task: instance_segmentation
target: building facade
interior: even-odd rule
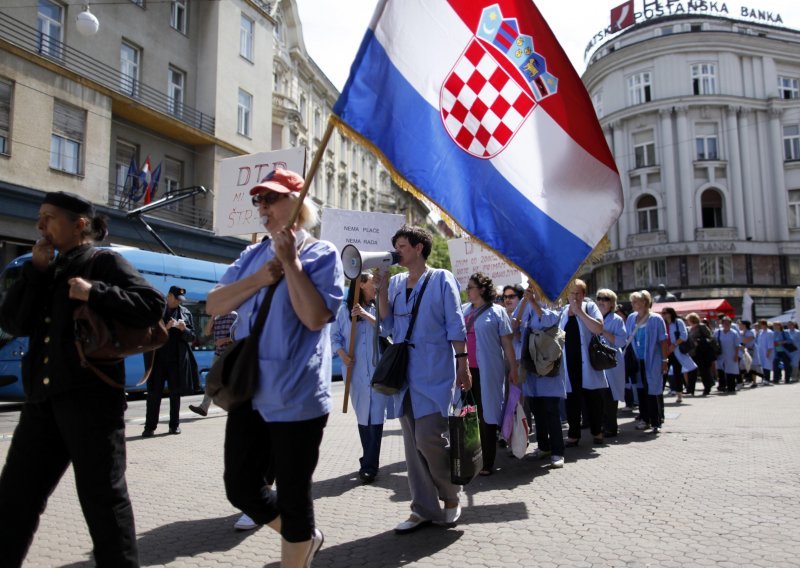
[[[594,51],[583,77],[622,178],[625,206],[622,216],[609,233],[611,247],[587,274],[596,288],[607,287],[625,294],[642,289],[654,290],[661,282],[681,299],[725,298],[739,308],[745,291],[755,299],[755,317],[769,317],[793,306],[794,289],[800,284],[800,32],[781,27],[709,15],[684,14],[647,19],[627,29]]]
[[[213,189],[218,183],[220,161],[228,157],[305,144],[314,153],[338,92],[305,51],[295,1],[227,0],[212,2],[185,0],[156,1],[136,0],[94,4],[91,9],[101,23],[96,35],[81,36],[74,21],[85,5],[77,0],[7,0],[0,9],[0,260],[5,262],[28,249],[38,236],[30,220],[35,217],[43,190],[65,190],[85,196],[112,218],[112,242],[156,248],[142,228],[125,218],[125,212],[142,204],[131,199],[128,174],[133,160],[139,170],[149,161],[151,172],[160,166],[159,196],[183,188],[202,186],[209,190],[152,212],[153,225],[180,254],[224,262],[239,255],[241,240],[213,236]],[[428,211],[402,195],[373,156],[355,145],[337,139],[327,148],[323,168],[310,193],[318,204],[352,209],[397,211],[405,207],[411,221]]]

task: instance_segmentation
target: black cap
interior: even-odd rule
[[[177,286],[172,285],[169,289],[168,293],[173,295],[177,300],[181,301],[185,301],[186,299],[185,297],[186,291],[184,288]]]
[[[66,192],[60,191],[58,192],[48,192],[43,199],[42,204],[50,204],[80,215],[87,215],[91,217],[95,217],[95,210],[92,203],[80,196]]]

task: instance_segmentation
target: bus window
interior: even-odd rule
[[[21,277],[22,269],[22,265],[20,265],[7,267],[0,276],[0,305],[3,302],[6,294],[12,285]],[[14,336],[0,327],[0,347],[2,347],[14,338]]]

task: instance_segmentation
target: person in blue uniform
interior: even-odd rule
[[[360,459],[359,477],[363,483],[372,483],[376,478],[378,471],[383,428],[387,417],[394,418],[394,410],[391,398],[371,388],[371,381],[378,359],[377,339],[375,298],[376,292],[372,275],[364,273],[350,285],[346,302],[342,304],[332,329],[331,338],[333,351],[339,355],[343,364],[351,373],[350,398],[357,420],[363,455]],[[353,315],[357,317],[354,353],[352,359],[349,355],[351,328],[351,319]],[[354,304],[356,286],[360,287],[359,302]]]
[[[637,430],[646,430],[652,428],[651,432],[658,435],[663,421],[663,375],[667,370],[669,364],[666,326],[662,317],[651,310],[653,304],[649,291],[643,290],[631,294],[630,298],[633,310],[626,323],[628,342],[633,346],[638,364],[637,386],[639,397],[640,416],[636,426]]]
[[[468,391],[472,386],[466,357],[465,326],[457,281],[448,270],[428,268],[426,261],[432,249],[432,236],[420,227],[403,226],[393,237],[392,243],[400,257],[399,265],[409,270],[391,277],[386,287],[386,276],[376,275],[376,285],[379,289],[379,308],[385,332],[399,342],[404,338],[410,322],[412,309],[425,281],[429,279],[421,300],[410,342],[407,385],[394,396],[394,404],[402,429],[411,500],[411,516],[395,527],[396,534],[405,534],[435,522],[451,525],[457,522],[461,514],[460,497],[461,487],[452,483],[450,475],[448,414],[457,387]]]
[[[22,360],[22,379],[26,397],[0,479],[0,566],[21,567],[49,498],[68,466],[72,463],[77,492],[94,547],[93,552],[97,566],[119,568],[139,566],[133,510],[126,485],[125,396],[125,367],[122,361],[103,366],[103,372],[119,386],[115,388],[81,365],[76,347],[73,312],[83,301],[102,317],[113,318],[133,327],[148,327],[159,321],[166,305],[163,297],[123,258],[110,250],[96,250],[91,243],[101,241],[109,234],[105,218],[97,215],[92,204],[81,197],[63,192],[47,193],[39,209],[37,229],[42,237],[33,246],[31,261],[24,263],[20,279],[11,286],[0,307],[0,327],[18,337],[29,337],[29,347]]]
[[[504,308],[494,303],[494,286],[492,280],[487,276],[479,272],[470,276],[467,288],[467,295],[469,302],[462,306],[467,332],[467,345],[468,359],[473,386],[473,392],[478,408],[483,465],[480,475],[487,476],[493,474],[497,443],[497,427],[502,422],[505,393],[506,368],[509,368],[509,381],[516,385],[518,381],[518,370],[514,353],[513,336],[510,319]]]
[[[619,402],[625,400],[625,385],[626,381],[623,349],[626,345],[627,335],[625,324],[621,316],[615,313],[617,298],[616,293],[609,289],[599,289],[594,297],[603,317],[603,337],[609,345],[617,349],[617,363],[615,367],[605,371],[609,386],[609,390],[603,393],[603,418],[604,438],[611,438],[618,435],[618,422],[617,418]]]
[[[227,415],[224,455],[225,464],[224,481],[229,501],[258,524],[264,524],[281,534],[281,566],[308,566],[324,542],[323,533],[315,526],[311,482],[319,457],[319,449],[331,406],[331,358],[330,327],[342,302],[344,277],[338,252],[332,243],[314,239],[307,230],[317,224],[317,210],[309,198],[301,201],[297,222],[288,227],[305,181],[300,175],[289,170],[275,169],[249,191],[270,238],[248,247],[223,275],[218,286],[208,294],[207,313],[216,316],[235,310],[239,315],[232,331],[235,340],[249,336],[257,314],[270,286],[276,287],[259,342],[259,384],[252,400],[233,409]],[[269,486],[266,477],[274,471],[278,491]]]
[[[740,347],[741,341],[740,334],[732,327],[730,317],[724,316],[721,321],[721,328],[716,330],[714,334],[722,349],[721,355],[717,360],[718,372],[721,378],[720,391],[732,394],[736,394],[736,384],[739,373],[739,367]]]

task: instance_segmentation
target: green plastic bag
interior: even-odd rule
[[[452,406],[449,418],[451,482],[457,485],[464,485],[470,482],[483,467],[483,463],[477,407],[471,392],[463,393],[459,404]]]

